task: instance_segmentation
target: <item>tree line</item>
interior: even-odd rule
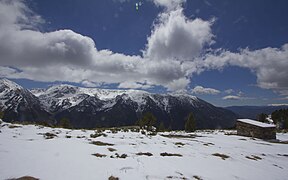
[[[271,118],[273,121],[273,123],[278,125],[280,129],[288,129],[288,109],[279,109],[281,110],[276,110],[271,114]],[[267,121],[268,115],[264,113],[262,113],[257,115],[257,120],[261,122],[267,123]]]
[[[154,129],[152,128],[155,127],[157,123],[157,118],[150,112],[146,112],[137,122],[136,120],[136,125],[140,126],[140,128],[143,128],[150,131]],[[186,119],[185,122],[184,128],[186,132],[192,132],[196,130],[196,121],[193,115],[193,113],[189,113],[189,114]],[[170,129],[171,130],[170,128],[166,129],[163,121],[162,120],[157,128],[156,126],[157,131],[165,131]]]

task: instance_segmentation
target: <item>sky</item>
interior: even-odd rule
[[[35,0],[0,0],[0,77],[12,80],[27,88],[43,88],[62,83],[85,87],[90,87],[120,89],[139,89],[155,93],[185,92],[196,96],[217,106],[288,104],[288,0],[258,0],[248,1],[236,0],[232,1],[228,0],[145,0],[141,1],[131,0],[51,0],[47,1]]]

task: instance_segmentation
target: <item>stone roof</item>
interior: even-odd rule
[[[260,127],[265,128],[270,128],[275,127],[273,128],[277,127],[273,124],[269,124],[260,122],[255,120],[247,119],[237,119],[237,121],[249,124]]]

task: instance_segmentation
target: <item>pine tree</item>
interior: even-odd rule
[[[267,120],[265,119],[269,116],[267,114],[263,113],[259,114],[257,116],[258,121],[262,122],[266,122]]]
[[[277,110],[272,113],[272,119],[275,124],[280,124],[280,128],[287,129],[288,129],[288,109],[279,109],[281,110]]]
[[[190,113],[188,116],[188,117],[185,124],[185,131],[187,132],[191,132],[195,131],[196,127],[196,122],[194,118],[193,113]]]
[[[139,120],[139,126],[142,127],[146,127],[148,131],[149,130],[152,130],[152,126],[154,126],[156,124],[157,120],[156,118],[152,113],[148,112],[146,113],[145,113],[143,117]]]
[[[69,119],[64,117],[65,118],[60,119],[59,126],[63,128],[66,128],[71,129],[72,127],[72,126]]]
[[[3,119],[4,116],[4,112],[0,111],[0,119]]]
[[[162,131],[162,132],[166,130],[165,126],[162,120],[158,128],[158,131]]]

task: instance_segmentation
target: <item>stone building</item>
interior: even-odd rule
[[[237,135],[252,137],[263,139],[276,139],[276,126],[271,124],[268,124],[253,120],[249,119],[238,119],[236,123]]]

